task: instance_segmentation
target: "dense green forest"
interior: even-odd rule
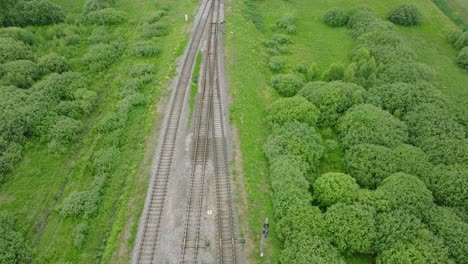
[[[151,157],[145,157],[145,146],[154,146],[157,119],[156,105],[174,71],[175,59],[183,51],[187,24],[181,19],[175,20],[174,16],[193,12],[196,2],[148,1],[83,0],[79,1],[57,0],[8,0],[0,2],[0,245],[0,263],[126,263],[129,257],[139,216],[143,205]]]

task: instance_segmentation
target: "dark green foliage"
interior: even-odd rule
[[[325,220],[328,240],[339,249],[342,253],[369,253],[373,252],[373,244],[376,237],[376,230],[374,216],[375,212],[371,209],[366,208],[359,204],[348,205],[340,203],[338,203],[328,208],[325,214]]]
[[[318,207],[308,206],[307,207],[301,208],[295,211],[292,211],[284,217],[279,220],[276,226],[276,232],[279,238],[283,241],[287,241],[294,238],[294,236],[300,233],[309,236],[321,236],[324,234],[325,228],[324,218],[322,213]]]
[[[31,259],[32,255],[30,249],[25,240],[23,234],[20,233],[16,224],[14,216],[11,215],[4,212],[0,212],[0,263],[31,263]]]
[[[331,64],[328,70],[324,72],[322,76],[322,80],[328,82],[342,80],[344,79],[344,75],[345,67],[342,63],[335,63]]]
[[[0,37],[3,38],[10,38],[24,42],[25,44],[32,45],[36,43],[37,41],[37,37],[31,32],[26,29],[15,27],[9,27],[5,28],[0,28]]]
[[[83,223],[77,225],[74,232],[74,236],[73,243],[76,248],[81,249],[86,239],[86,235],[87,235],[89,230],[89,226],[87,222],[83,222]]]
[[[290,186],[284,186],[282,191],[273,193],[273,206],[276,218],[280,219],[291,213],[292,213],[300,209],[310,207],[312,199],[310,192],[306,189],[302,187]]]
[[[464,207],[468,210],[468,168],[465,164],[465,166],[457,165],[459,166],[441,166],[439,167],[429,175],[429,187],[432,191],[435,199],[437,203],[443,205],[453,207]]]
[[[420,24],[422,19],[422,15],[421,14],[415,5],[411,4],[403,4],[391,10],[388,15],[388,19],[392,22],[399,25],[407,26],[411,26]]]
[[[270,160],[274,160],[274,159],[284,155],[292,155],[298,157],[302,161],[307,162],[310,166],[315,167],[321,157],[322,157],[323,153],[322,139],[315,129],[305,124],[296,121],[294,122],[286,123],[281,126],[275,126],[264,147],[265,153]]]
[[[29,1],[19,1],[16,5],[14,11],[14,15],[11,16],[10,21],[11,24],[19,26],[29,26],[33,25],[37,26],[54,24],[62,22],[65,20],[65,15],[61,7],[47,0],[33,0]]]
[[[459,53],[457,61],[459,66],[464,69],[467,69],[468,71],[468,47],[464,47]]]
[[[40,76],[40,72],[39,68],[36,63],[28,60],[16,60],[18,61],[13,61],[0,65],[0,84],[7,86],[12,85],[16,86],[20,88],[29,88]]]
[[[280,256],[280,263],[285,264],[291,263],[304,264],[314,263],[319,264],[342,264],[346,263],[343,258],[336,249],[321,237],[319,236],[307,236],[298,232],[294,239],[290,239],[285,243],[285,247]]]
[[[453,42],[453,46],[457,49],[459,50],[463,49],[463,48],[468,46],[468,31],[466,31],[464,32],[459,34],[458,38]]]
[[[377,258],[376,264],[404,264],[416,263],[427,264],[455,264],[449,257],[447,249],[441,240],[433,236],[431,233],[426,231],[422,238],[418,238],[410,243],[399,244],[388,250],[383,251]]]
[[[390,147],[394,147],[405,142],[407,139],[407,129],[405,124],[387,112],[369,104],[361,104],[353,107],[343,116],[339,119],[337,127],[341,137],[343,146],[347,148],[357,144],[375,144]]]
[[[39,57],[38,63],[39,67],[40,67],[42,72],[47,73],[54,72],[58,73],[62,73],[68,71],[69,67],[69,64],[66,58],[58,54],[53,52],[45,55],[40,58]]]
[[[48,135],[50,141],[54,141],[59,144],[66,144],[74,142],[78,139],[78,136],[82,126],[82,122],[65,116],[61,116],[54,125],[50,127]]]
[[[354,203],[357,199],[358,194],[359,186],[356,182],[356,180],[347,174],[330,172],[323,174],[317,178],[313,185],[314,193],[314,198],[321,206],[326,207],[330,206],[336,203],[341,203],[350,204]]]
[[[293,74],[280,74],[273,76],[271,79],[271,84],[272,86],[281,96],[288,97],[294,96],[299,90],[303,87],[304,83],[303,79]]]
[[[340,9],[336,8],[332,8],[326,12],[322,18],[322,21],[327,25],[331,27],[338,27],[345,26],[348,22],[349,18],[349,14],[346,12]]]
[[[163,22],[152,23],[154,24],[144,23],[143,28],[142,37],[148,39],[155,37],[159,37],[167,35],[169,32],[169,26],[167,23]]]
[[[112,45],[106,44],[97,44],[90,47],[87,53],[83,55],[82,62],[92,71],[101,71],[109,67],[119,58],[121,54],[120,54],[119,50]]]
[[[276,124],[281,125],[288,122],[294,121],[305,123],[312,127],[316,125],[319,118],[320,114],[319,110],[311,103],[302,97],[291,97],[277,100],[272,104],[267,118],[270,124],[272,125]]]
[[[468,242],[468,228],[468,224],[461,220],[452,209],[445,207],[434,207],[430,214],[428,221],[429,228],[440,238],[444,239],[444,244],[448,247],[449,255],[456,263],[468,263]]]
[[[366,97],[366,92],[363,88],[351,83],[337,82],[332,82],[328,83],[322,82],[313,82],[307,84],[300,90],[298,94],[304,97],[318,107],[320,111],[320,120],[319,122],[320,126],[334,126],[338,118],[352,106],[364,102]]]
[[[376,219],[377,236],[376,241],[376,251],[381,252],[395,247],[401,244],[408,244],[415,240],[418,236],[421,229],[424,229],[424,226],[419,218],[404,211],[398,210],[387,213],[381,213],[377,214]]]
[[[427,189],[425,184],[415,176],[399,172],[392,175],[383,180],[381,185],[377,188],[377,192],[381,192],[384,198],[389,201],[390,208],[394,210],[399,209],[406,211],[421,218],[428,213],[433,205],[433,198],[431,192]]]
[[[100,25],[114,25],[123,23],[127,21],[127,14],[123,11],[116,10],[112,8],[107,8],[98,10],[88,13],[84,18],[84,22],[89,24]]]
[[[151,42],[147,41],[142,41],[134,43],[131,47],[130,52],[132,56],[139,57],[150,57],[155,56],[160,54],[161,50],[153,45]]]
[[[364,189],[360,189],[358,193],[358,202],[364,206],[368,207],[375,208],[376,211],[380,213],[385,212],[389,212],[390,210],[390,204],[388,200],[386,200],[383,194],[379,192],[374,190]]]
[[[30,60],[34,59],[34,57],[31,48],[22,42],[11,38],[0,37],[0,64],[12,61],[19,60]]]
[[[437,164],[445,165],[466,164],[468,163],[468,139],[464,139],[452,138],[447,135],[439,135],[441,136],[436,136],[425,138],[422,142],[421,148],[427,153],[432,163]]]

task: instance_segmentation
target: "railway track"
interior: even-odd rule
[[[192,36],[187,46],[183,59],[180,73],[176,81],[175,90],[172,96],[169,111],[165,117],[163,134],[160,141],[160,147],[157,154],[156,168],[156,172],[151,179],[150,184],[145,202],[144,211],[139,224],[139,229],[132,257],[131,263],[157,263],[157,247],[162,214],[166,197],[166,193],[169,177],[173,168],[176,141],[179,130],[181,115],[185,99],[186,93],[198,48],[208,20],[213,4],[212,0],[206,0],[200,8],[201,15],[196,23]]]

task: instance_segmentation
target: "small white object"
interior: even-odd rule
[[[208,210],[207,213],[209,215],[213,214],[212,213],[212,210]]]
[[[188,22],[188,16],[189,15],[185,14],[185,21]]]

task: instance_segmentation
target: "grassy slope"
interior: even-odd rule
[[[294,14],[298,19],[298,34],[293,37],[295,43],[290,46],[291,55],[286,56],[287,67],[291,67],[301,62],[316,63],[322,72],[332,63],[340,61],[345,63],[349,61],[348,54],[354,42],[345,28],[328,28],[321,23],[320,19],[324,12],[333,7],[351,8],[358,6],[369,6],[383,17],[392,8],[407,1],[401,0],[378,1],[360,0],[345,0],[323,1],[315,0],[269,1],[261,2],[252,0],[248,8],[241,0],[227,1],[234,4],[233,10],[228,7],[226,43],[227,47],[227,67],[233,101],[231,107],[232,122],[237,126],[240,139],[243,158],[242,164],[248,196],[248,215],[240,217],[248,218],[250,234],[254,240],[255,249],[249,252],[249,263],[277,263],[281,244],[274,235],[268,238],[265,260],[258,259],[257,247],[259,240],[258,231],[265,216],[271,217],[274,231],[273,211],[269,184],[267,162],[262,150],[262,146],[270,130],[265,123],[266,112],[270,103],[279,96],[267,85],[271,75],[266,66],[267,56],[262,53],[261,41],[270,38],[272,34],[268,27],[285,13]],[[410,45],[417,53],[419,60],[432,66],[438,72],[436,84],[443,92],[459,102],[466,102],[468,95],[468,89],[462,89],[468,82],[468,74],[455,66],[456,52],[445,40],[444,33],[454,26],[430,0],[413,1],[421,10],[425,18],[424,25],[408,28],[398,27],[398,31],[409,40]],[[322,173],[328,170],[342,171],[342,157],[338,150],[329,154],[330,159],[321,162]],[[348,263],[368,263],[367,257],[348,257]],[[324,138],[334,139],[333,132],[325,132]],[[261,33],[258,29],[265,29],[265,33]]]
[[[60,156],[48,154],[45,145],[35,142],[29,143],[24,158],[0,187],[0,208],[15,212],[20,218],[20,223],[32,242],[35,255],[35,262],[52,263],[65,260],[83,263],[96,263],[95,255],[105,252],[104,260],[108,260],[122,238],[118,233],[131,217],[134,223],[131,231],[134,236],[136,228],[136,221],[143,205],[149,173],[143,168],[150,165],[148,159],[142,165],[145,145],[157,119],[155,105],[166,83],[174,73],[176,56],[180,54],[180,47],[186,39],[186,25],[183,21],[183,14],[194,12],[197,1],[186,1],[174,4],[168,0],[161,0],[157,4],[149,0],[142,0],[137,2],[120,1],[116,8],[124,10],[129,14],[129,25],[112,29],[114,37],[126,39],[128,43],[140,40],[138,28],[133,23],[142,21],[146,13],[157,10],[158,5],[171,4],[172,8],[168,19],[171,26],[171,34],[155,42],[163,51],[160,57],[153,59],[135,59],[126,55],[105,74],[99,76],[89,73],[88,77],[92,80],[92,88],[99,93],[99,103],[93,114],[85,119],[88,129],[100,117],[112,111],[123,87],[117,83],[117,79],[125,79],[128,66],[136,62],[144,61],[156,64],[158,70],[157,77],[158,83],[156,87],[149,87],[142,92],[154,103],[147,106],[134,109],[130,114],[128,123],[121,138],[122,144],[119,165],[109,180],[98,215],[90,219],[90,231],[83,249],[79,251],[73,247],[73,234],[76,224],[81,223],[81,219],[69,219],[61,217],[53,207],[71,192],[86,189],[92,180],[90,158],[94,150],[102,144],[103,138],[93,130],[85,130],[79,143],[71,147],[68,152]],[[79,17],[84,1],[57,0],[72,17]],[[77,54],[83,54],[86,50],[86,46],[80,45]],[[133,240],[123,242],[129,249]],[[133,201],[131,208],[126,209],[129,199]]]

